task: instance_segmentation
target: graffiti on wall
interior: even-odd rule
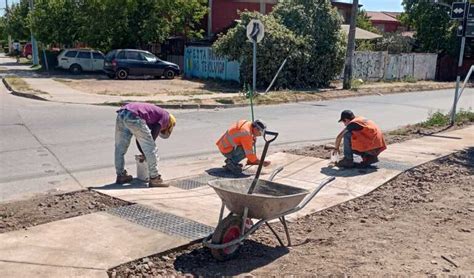
[[[389,54],[386,52],[355,52],[353,66],[353,77],[371,81],[390,80],[399,80],[410,77],[420,80],[435,80],[437,58],[437,54],[423,53],[395,54]]]
[[[233,61],[229,61],[222,57],[216,56],[211,47],[196,47],[192,46],[190,47],[186,47],[184,56],[185,64],[184,71],[186,77],[206,78],[215,78],[223,80],[233,80],[239,82],[240,80],[239,63]]]

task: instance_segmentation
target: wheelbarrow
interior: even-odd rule
[[[257,173],[254,179],[238,179],[214,180],[208,182],[209,186],[213,188],[222,201],[219,217],[219,221],[215,231],[203,240],[203,245],[211,249],[213,257],[221,261],[232,259],[238,254],[238,250],[245,240],[261,226],[265,223],[277,239],[281,246],[286,246],[279,236],[268,222],[277,218],[283,225],[289,247],[292,244],[285,217],[304,208],[316,195],[325,186],[334,180],[334,177],[329,177],[324,180],[311,192],[305,189],[277,183],[272,181],[277,174],[283,170],[283,167],[278,168],[270,175],[269,180],[258,180],[268,146],[271,142],[275,140],[279,133],[267,132],[263,135],[266,142]],[[230,212],[228,216],[223,219],[224,208],[227,208]],[[269,134],[274,135],[273,139],[267,140],[266,135]],[[254,225],[251,219],[259,219]]]

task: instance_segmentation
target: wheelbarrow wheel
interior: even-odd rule
[[[220,222],[215,231],[212,237],[212,244],[223,244],[239,238],[241,234],[242,220],[242,216],[233,215],[229,215]],[[237,244],[221,249],[211,249],[211,253],[216,260],[223,261],[229,260],[233,258],[237,255],[240,245],[238,242]]]

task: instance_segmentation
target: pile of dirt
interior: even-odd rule
[[[184,250],[177,250],[152,256],[122,265],[108,271],[110,277],[139,277],[181,275],[186,274],[206,277],[236,275],[247,273],[260,276],[308,275],[356,275],[383,276],[388,274],[395,275],[474,275],[474,236],[474,152],[474,147],[469,149],[418,167],[404,173],[369,194],[323,211],[307,216],[289,224],[294,246],[289,248],[280,247],[267,227],[261,227],[241,248],[239,256],[231,262],[218,262],[211,256],[210,251],[199,244],[193,245]],[[283,231],[282,226],[272,225],[282,235]]]
[[[431,135],[441,132],[447,131],[451,131],[466,127],[473,123],[463,123],[451,127],[449,126],[424,127],[419,124],[415,125],[408,125],[393,131],[384,134],[386,144],[390,144],[399,143],[409,140]],[[332,145],[317,145],[314,144],[300,148],[297,148],[285,150],[282,151],[288,153],[298,155],[307,156],[325,159],[330,159],[330,152]]]
[[[23,229],[33,226],[59,220],[99,211],[103,211],[107,209],[122,206],[129,205],[130,203],[117,199],[92,191],[79,191],[58,195],[48,195],[37,197],[32,199],[19,201],[0,204],[0,233]]]

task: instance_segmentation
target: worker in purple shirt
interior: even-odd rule
[[[153,104],[133,102],[135,103],[129,103],[121,107],[117,112],[115,140],[115,165],[117,177],[116,182],[118,184],[130,183],[133,179],[132,175],[128,175],[125,169],[125,161],[124,156],[131,142],[132,135],[136,137],[139,149],[143,154],[147,162],[150,177],[149,182],[149,187],[165,187],[157,166],[157,150],[155,142],[156,137],[160,137],[166,140],[170,136],[176,123],[175,117],[165,110]]]

